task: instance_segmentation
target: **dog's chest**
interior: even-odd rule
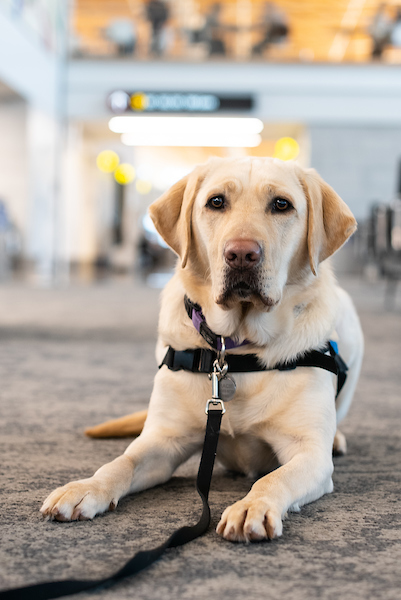
[[[251,477],[255,477],[260,474],[266,473],[278,467],[278,463],[276,457],[271,447],[267,442],[256,436],[251,434],[240,434],[233,437],[229,435],[223,430],[220,438],[217,455],[218,460],[229,470],[241,473]]]
[[[225,403],[227,411],[223,420],[223,427],[227,427],[233,434],[243,434],[255,431],[256,426],[272,416],[277,407],[277,403],[283,404],[287,395],[284,391],[285,383],[288,379],[287,375],[278,371],[243,373],[234,373],[227,375],[235,384],[235,393],[232,394],[232,386],[227,383],[227,396],[225,397],[226,390],[221,383],[219,387],[223,392],[221,397]]]

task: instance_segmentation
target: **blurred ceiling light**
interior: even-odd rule
[[[259,134],[238,134],[234,132],[229,133],[197,132],[199,133],[183,132],[177,132],[161,133],[153,132],[140,134],[132,133],[126,133],[121,136],[121,142],[128,146],[190,147],[255,147],[260,145],[262,139]]]
[[[136,190],[137,190],[139,194],[144,195],[149,194],[152,189],[152,184],[150,181],[138,179],[136,183]]]
[[[148,116],[118,116],[110,119],[109,124],[109,128],[116,133],[133,133],[137,135],[158,135],[171,134],[178,135],[182,133],[189,134],[223,134],[240,135],[245,134],[249,135],[254,134],[258,134],[262,131],[264,126],[262,121],[256,118],[224,117],[185,117],[167,116],[163,117],[159,116],[154,117]]]
[[[136,173],[135,168],[131,165],[127,163],[121,163],[117,168],[114,173],[115,180],[121,185],[126,185],[132,182],[135,178]]]
[[[104,150],[98,154],[96,161],[97,166],[99,170],[105,173],[110,173],[114,171],[117,167],[120,161],[118,154],[116,152],[109,150]]]
[[[283,137],[278,140],[275,145],[274,150],[274,158],[280,159],[284,161],[295,160],[299,154],[300,150],[299,145],[296,140],[290,137]]]
[[[123,134],[121,139],[124,144],[130,146],[178,146],[185,147],[189,146],[218,147],[257,147],[261,142],[260,133],[264,126],[262,121],[256,118],[210,117],[159,117],[149,117],[121,116],[112,118],[109,123],[109,128],[114,132]]]

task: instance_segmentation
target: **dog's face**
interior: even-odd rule
[[[179,182],[150,207],[150,213],[160,234],[182,259],[182,267],[209,284],[214,301],[224,309],[229,309],[240,303],[250,303],[267,311],[279,303],[285,285],[300,280],[312,272],[316,274],[318,263],[329,256],[342,245],[355,229],[355,220],[346,205],[328,185],[312,170],[304,170],[294,164],[266,158],[248,158],[244,159],[213,159]]]
[[[299,255],[303,264],[307,263],[306,245],[301,242],[305,239],[307,206],[301,185],[293,173],[287,169],[285,163],[261,160],[221,162],[207,172],[195,200],[193,212],[193,237],[200,256],[204,256],[210,273],[214,301],[226,309],[239,302],[249,302],[260,305],[267,311],[278,303],[290,271],[291,261]]]

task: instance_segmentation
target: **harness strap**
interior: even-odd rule
[[[193,302],[185,294],[184,301],[185,309],[194,326],[203,338],[213,349],[192,349],[181,351],[176,351],[170,347],[159,368],[164,364],[173,371],[184,370],[201,373],[210,373],[214,362],[217,356],[216,351],[222,351],[222,337],[213,332],[207,324],[200,305]],[[280,363],[271,368],[267,368],[262,365],[256,355],[249,354],[243,355],[227,355],[225,359],[231,372],[251,372],[271,370],[292,370],[299,366],[323,368],[337,375],[337,397],[345,383],[347,366],[338,353],[337,343],[330,340],[322,351],[311,350],[301,357],[292,362]],[[246,339],[240,344],[230,337],[224,337],[225,349],[229,350],[252,343]],[[325,353],[330,352],[330,357]]]
[[[257,355],[253,354],[238,355],[226,354],[225,358],[230,373],[238,373],[268,371],[277,370],[283,371],[292,370],[298,367],[318,367],[331,372],[337,376],[337,396],[341,390],[346,379],[347,366],[336,350],[336,343],[330,341],[323,350],[311,350],[304,355],[290,362],[279,363],[269,369],[263,365]],[[170,346],[159,368],[165,365],[171,370],[175,371],[184,370],[196,373],[210,373],[218,354],[213,350],[204,348],[190,349],[182,351],[176,351]]]
[[[138,552],[117,572],[103,579],[91,580],[64,580],[42,583],[0,592],[0,600],[49,600],[74,594],[88,590],[100,590],[109,587],[118,581],[135,574],[148,567],[153,563],[169,548],[181,546],[203,535],[208,529],[210,522],[210,508],[208,502],[208,497],[220,430],[222,414],[222,409],[211,405],[208,415],[203,449],[197,477],[196,489],[202,501],[203,507],[201,516],[195,525],[182,527],[177,530],[162,544],[154,549]]]

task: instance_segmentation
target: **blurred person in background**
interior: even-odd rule
[[[149,0],[145,7],[145,11],[146,17],[151,26],[151,36],[150,49],[149,51],[150,55],[160,56],[164,54],[165,45],[163,37],[165,27],[170,15],[170,11],[167,3],[162,0]]]
[[[286,39],[289,33],[288,19],[284,12],[272,2],[267,2],[264,6],[262,14],[262,21],[254,27],[258,28],[262,28],[262,39],[252,47],[252,55],[261,55],[271,44],[280,43]]]
[[[200,37],[207,43],[209,56],[224,55],[226,54],[226,47],[224,39],[222,35],[222,30],[224,26],[221,20],[222,5],[218,1],[211,6],[210,10],[206,13],[204,26],[200,33]]]
[[[117,52],[119,56],[129,55],[134,53],[137,38],[136,29],[132,21],[125,18],[111,20],[105,31],[105,35],[107,39],[116,45]]]
[[[6,279],[12,268],[16,266],[21,254],[21,249],[22,247],[20,234],[17,228],[10,218],[5,204],[0,198],[0,281]]]
[[[224,8],[223,4],[219,2],[214,2],[204,16],[203,24],[200,28],[192,30],[191,35],[191,43],[202,43],[206,45],[207,53],[210,56],[224,56],[228,54],[225,36],[226,32],[236,32],[242,28],[226,23],[222,17]]]
[[[225,24],[221,18],[223,7],[220,2],[215,2],[210,7],[208,11],[203,15],[198,15],[200,22],[197,27],[186,31],[191,44],[201,44],[205,47],[205,51],[208,56],[225,56],[227,51],[224,34],[227,30],[236,31],[236,27]]]
[[[388,17],[386,3],[381,3],[368,30],[372,40],[372,54],[371,52],[372,59],[380,59],[385,49],[391,42],[391,38],[394,24],[389,15]]]

